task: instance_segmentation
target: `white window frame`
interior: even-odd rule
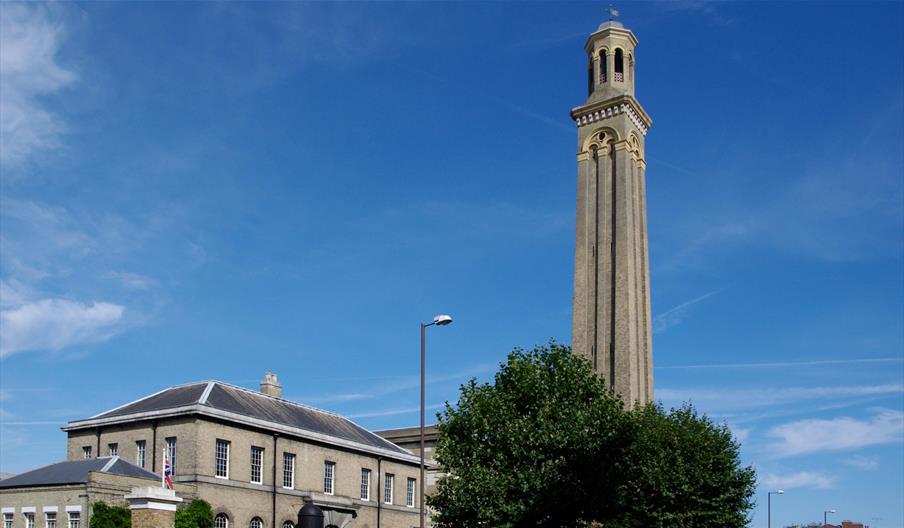
[[[146,440],[136,440],[136,465],[142,468],[145,468],[146,460],[146,456],[147,444]]]
[[[251,470],[250,473],[250,482],[254,484],[263,484],[263,470],[264,448],[256,446],[251,446],[250,459]],[[257,479],[255,479],[255,469],[257,473]]]
[[[295,467],[296,455],[293,453],[283,452],[283,480],[282,487],[286,489],[294,489],[295,481]]]
[[[287,520],[282,523],[282,528],[295,528],[295,525],[291,520]]]
[[[395,475],[391,473],[386,473],[384,480],[384,489],[383,498],[384,504],[393,505],[394,483],[394,479]]]
[[[229,479],[229,463],[231,443],[228,441],[221,439],[215,439],[215,478],[225,479]],[[224,471],[222,475],[220,474],[221,464],[220,465],[221,460],[223,461]],[[225,455],[225,457],[221,457],[221,453]]]
[[[263,522],[261,518],[257,517],[253,517],[250,522],[249,524],[249,528],[263,528]]]
[[[35,512],[33,507],[31,511],[24,511],[23,507],[23,515],[25,518],[25,528],[35,528]]]
[[[12,528],[14,520],[14,512],[3,512],[2,517],[3,515],[3,528]]]
[[[46,511],[45,509],[44,514],[45,522],[44,524],[45,528],[56,528],[57,515],[57,511]]]
[[[93,451],[92,446],[83,446],[83,459],[89,459],[93,458]]]
[[[177,441],[177,437],[165,437],[165,450],[170,462],[170,468],[171,476],[175,476],[176,474]]]
[[[80,511],[67,511],[68,518],[67,523],[67,528],[80,528],[80,519],[81,521]]]
[[[324,493],[328,495],[334,495],[335,489],[335,477],[336,463],[331,461],[324,461]]]
[[[229,528],[230,520],[227,514],[221,512],[215,515],[214,524],[214,528]],[[221,527],[218,523],[218,519],[223,519],[224,522]]]
[[[118,456],[118,443],[109,443],[107,444],[108,450],[108,456]]]
[[[408,477],[406,484],[406,506],[412,509],[415,505],[416,493],[416,479]]]
[[[368,468],[361,468],[360,495],[360,499],[366,501],[370,501],[371,475],[371,470]]]

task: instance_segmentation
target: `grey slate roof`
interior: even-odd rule
[[[140,413],[158,412],[183,408],[188,412],[193,408],[203,413],[204,409],[223,411],[252,419],[298,429],[400,454],[411,455],[409,452],[339,415],[294,402],[270,396],[251,390],[217,381],[207,381],[188,384],[169,388],[136,401],[113,409],[84,420],[71,422],[63,430],[77,429],[81,422],[95,423],[100,420],[121,418],[125,420]]]
[[[118,455],[111,457],[100,457],[93,459],[60,462],[41,467],[34,470],[19,474],[0,481],[0,489],[39,486],[48,486],[87,483],[90,471],[156,480],[160,480],[160,476],[121,459]]]

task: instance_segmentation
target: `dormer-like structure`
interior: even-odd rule
[[[578,184],[573,317],[573,350],[591,361],[596,372],[631,406],[653,400],[653,372],[646,207],[646,165],[643,140],[652,122],[635,97],[635,49],[638,42],[632,31],[610,19],[590,35],[585,46],[588,57],[588,96],[584,104],[572,110],[571,115],[578,128]]]

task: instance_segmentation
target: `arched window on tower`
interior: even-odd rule
[[[600,74],[600,83],[607,83],[607,67],[608,69],[607,60],[607,51],[604,49],[599,52]]]
[[[634,59],[633,54],[629,54],[628,59],[628,77],[629,81],[633,82],[634,80]]]
[[[614,80],[617,82],[624,82],[624,60],[623,51],[619,48],[615,50]]]
[[[594,79],[594,66],[593,61],[591,55],[591,60],[589,60],[588,69],[588,94],[593,93]]]

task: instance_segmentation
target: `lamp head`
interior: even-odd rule
[[[784,494],[784,490],[780,489],[775,493],[780,494]]]
[[[832,514],[836,513],[836,510],[835,509],[831,509],[826,511],[829,513],[834,513]]]
[[[450,315],[442,314],[435,316],[433,320],[433,324],[439,326],[444,326],[452,323],[453,319]]]

